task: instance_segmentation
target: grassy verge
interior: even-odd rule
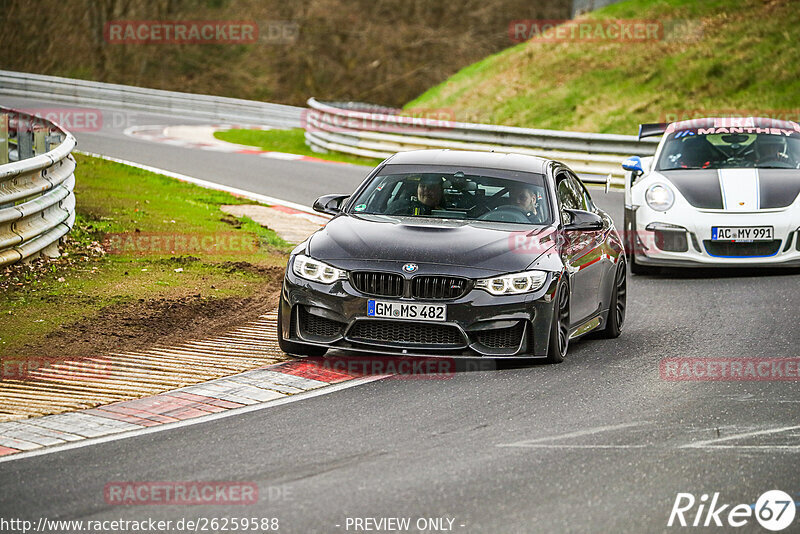
[[[235,219],[220,211],[219,205],[243,203],[229,194],[205,189],[142,170],[103,160],[79,155],[76,176],[77,220],[63,247],[63,257],[52,261],[38,260],[28,265],[19,264],[0,270],[0,355],[23,358],[32,347],[42,347],[61,329],[79,323],[100,323],[118,308],[138,308],[146,327],[148,313],[158,307],[173,308],[190,300],[194,307],[220,300],[250,298],[262,291],[285,264],[286,254],[291,247],[273,232],[247,219]],[[123,317],[109,328],[125,330],[128,321]]]
[[[314,157],[325,160],[331,161],[373,166],[377,165],[381,160],[331,152],[327,153],[314,152],[305,144],[304,129],[268,130],[233,129],[231,130],[214,132],[215,137],[223,141],[244,145],[257,147],[264,150],[295,154]]]
[[[796,75],[796,66],[800,60],[800,27],[797,23],[796,3],[788,0],[629,0],[599,10],[587,16],[591,19],[629,19],[655,21],[663,27],[663,38],[643,41],[547,42],[537,37],[469,66],[408,104],[406,108],[452,109],[457,120],[564,130],[634,134],[639,123],[678,120],[713,114],[757,114],[777,118],[798,119],[800,80]]]

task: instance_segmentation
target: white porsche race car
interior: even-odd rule
[[[640,125],[639,138],[664,134],[653,158],[633,156],[625,161],[625,226],[631,271],[638,274],[649,272],[656,266],[800,266],[800,125],[794,122],[759,118],[707,118],[664,124]]]

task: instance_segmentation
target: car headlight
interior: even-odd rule
[[[482,289],[494,295],[521,294],[536,291],[542,287],[547,277],[547,272],[538,270],[533,270],[524,272],[510,274],[496,277],[477,280],[474,287],[477,289]]]
[[[329,284],[342,279],[346,279],[347,275],[346,271],[336,268],[325,263],[303,255],[298,255],[294,257],[293,266],[293,273],[300,277],[309,280]]]
[[[648,189],[645,195],[645,199],[648,205],[653,209],[657,211],[666,211],[672,207],[675,199],[673,191],[665,185],[659,184],[655,184]]]

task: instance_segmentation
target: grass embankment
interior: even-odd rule
[[[290,246],[273,232],[247,219],[235,219],[221,212],[218,206],[245,202],[226,193],[209,190],[124,165],[79,155],[76,176],[77,220],[66,241],[63,258],[0,269],[0,357],[87,355],[86,351],[116,349],[173,336],[179,338],[220,321],[235,320],[240,313],[249,313],[247,302],[258,309],[274,296]]]
[[[755,114],[797,120],[800,106],[800,78],[796,75],[800,58],[800,21],[795,0],[631,0],[603,8],[587,16],[590,20],[607,19],[655,20],[664,26],[664,39],[639,42],[546,42],[536,37],[467,67],[408,104],[407,108],[451,109],[458,120],[529,127],[592,132],[635,134],[639,123],[677,120],[712,114]]]
[[[348,163],[373,166],[377,165],[381,160],[331,152],[327,153],[320,153],[312,151],[305,143],[304,129],[262,130],[240,129],[233,129],[224,131],[219,131],[214,134],[217,139],[232,143],[257,147],[263,150],[288,153],[309,156],[329,161]]]

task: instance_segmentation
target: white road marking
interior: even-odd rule
[[[681,448],[719,448],[723,447],[727,448],[756,447],[754,446],[739,446],[735,445],[717,446],[716,444],[721,442],[752,437],[772,434],[800,429],[800,425],[749,432],[707,440],[692,443],[681,446]],[[766,445],[757,447],[777,448],[778,446],[773,446]],[[800,446],[780,446],[782,447],[792,447],[800,449]]]
[[[669,444],[654,445],[650,443],[616,444],[581,444],[556,442],[560,440],[567,440],[635,426],[650,424],[646,423],[634,423],[599,427],[551,436],[548,436],[506,444],[497,444],[498,447],[577,449],[638,449],[651,448],[666,449],[670,448],[703,450],[760,451],[780,451],[793,452],[800,451],[800,445],[782,445],[778,444],[768,445],[737,445],[724,443],[732,440],[776,434],[800,429],[800,425],[746,432],[714,439],[699,441],[681,445]],[[696,431],[701,432],[708,432],[714,430],[713,428],[704,428]]]
[[[685,445],[680,448],[694,448],[700,450],[705,450],[710,449],[719,451],[720,450],[737,450],[770,451],[774,450],[779,451],[785,450],[786,451],[796,451],[800,452],[800,445],[712,445],[692,447]]]
[[[536,443],[538,444],[519,445],[515,444],[501,445],[497,445],[500,447],[511,447],[534,448],[567,449],[641,449],[649,446],[642,444],[638,445],[630,445],[621,444],[603,445],[599,444],[595,445],[581,445],[552,443]]]
[[[635,422],[624,424],[598,427],[562,434],[537,438],[506,444],[499,444],[498,447],[564,447],[569,445],[542,443],[565,439],[581,437],[626,428],[648,424],[647,422]],[[626,445],[612,446],[618,448],[638,448],[639,446]],[[577,448],[586,448],[595,446],[584,445],[571,446]]]

